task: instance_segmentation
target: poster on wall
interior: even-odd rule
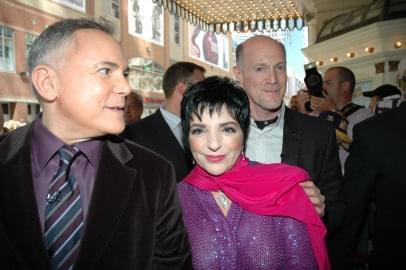
[[[180,17],[172,15],[170,15],[169,18],[169,28],[170,30],[168,32],[170,45],[169,47],[170,59],[177,61],[182,61],[184,57],[183,52],[183,42],[181,42],[183,39],[183,34],[181,31],[181,21]]]
[[[211,32],[206,32],[202,30],[196,26],[189,25],[189,56],[195,59],[202,61],[206,63],[228,71],[229,69],[229,41],[227,36],[218,34]]]
[[[152,3],[152,0],[128,0],[128,28],[129,34],[134,36],[159,45],[163,46],[164,35],[163,26],[163,8],[156,4]]]
[[[61,4],[68,7],[82,12],[86,12],[86,0],[53,0],[53,1]]]

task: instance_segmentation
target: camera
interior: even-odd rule
[[[304,81],[308,90],[310,95],[318,97],[323,97],[322,89],[323,87],[323,82],[322,77],[318,71],[315,63],[313,61],[312,63],[306,64],[304,66],[305,72],[305,76]],[[310,102],[306,102],[305,106],[306,110],[310,112],[312,110],[310,106]]]

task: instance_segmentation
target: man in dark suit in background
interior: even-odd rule
[[[286,60],[286,54],[284,45],[266,36],[254,36],[239,45],[236,50],[237,64],[234,68],[234,74],[237,80],[241,83],[249,98],[252,119],[246,145],[246,155],[252,160],[264,163],[283,162],[304,168],[310,175],[312,180],[302,183],[303,187],[319,214],[323,216],[329,231],[335,230],[341,222],[338,213],[342,212],[343,204],[338,195],[341,178],[341,174],[334,128],[327,121],[304,115],[290,109],[283,105],[283,100],[286,90],[287,83]],[[324,205],[327,209],[324,216]],[[327,200],[324,204],[324,195]]]
[[[4,118],[2,107],[0,104],[0,134],[4,133],[3,132]]]
[[[371,202],[374,203],[375,213],[371,224],[373,229],[372,238],[372,251],[368,259],[369,269],[402,269],[406,264],[405,248],[406,238],[405,230],[406,226],[406,208],[404,200],[406,194],[406,102],[402,102],[399,107],[364,121],[354,127],[354,139],[350,148],[350,154],[345,165],[345,175],[343,183],[343,192],[347,207],[343,226],[335,236],[333,259],[332,264],[335,269],[351,269],[352,259],[360,236],[361,230],[369,214]]]
[[[126,138],[148,148],[161,155],[173,164],[175,168],[177,181],[181,181],[189,172],[193,166],[191,154],[184,150],[182,139],[182,132],[180,114],[180,105],[184,92],[188,86],[204,79],[205,68],[190,62],[177,62],[168,68],[163,77],[163,88],[165,95],[165,102],[155,113],[141,120],[134,124],[127,126],[122,136]]]
[[[49,26],[35,41],[30,51],[29,69],[35,94],[44,110],[33,123],[0,137],[0,269],[137,269],[191,269],[191,258],[177,195],[173,168],[170,163],[150,151],[115,136],[124,130],[124,109],[125,97],[131,91],[125,76],[126,64],[119,44],[112,38],[104,27],[88,19],[66,19]]]

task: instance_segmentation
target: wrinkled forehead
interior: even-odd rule
[[[281,44],[273,40],[265,38],[258,39],[252,40],[248,42],[243,47],[242,57],[243,61],[249,64],[256,63],[270,63],[274,64],[279,63],[286,63],[286,59],[285,55],[284,50]]]
[[[112,37],[108,34],[99,30],[91,29],[83,29],[76,31],[73,35],[73,40],[74,52],[79,52],[84,53],[88,56],[94,56],[114,59],[117,61],[124,62],[124,58],[121,47],[117,41]]]
[[[107,33],[96,29],[78,29],[71,35],[74,36],[77,41],[85,40],[86,41],[92,40],[94,41],[89,44],[93,46],[97,46],[100,45],[96,42],[99,40],[102,40],[117,44],[118,44],[118,42],[114,40],[114,38]]]

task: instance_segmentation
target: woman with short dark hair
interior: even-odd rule
[[[243,148],[250,121],[249,101],[244,91],[230,79],[218,77],[210,77],[188,88],[183,98],[181,112],[185,147],[189,148],[197,165],[178,187],[193,257],[193,265],[195,269],[330,269],[324,241],[325,228],[309,199],[298,184],[302,181],[309,179],[309,175],[300,168],[284,164],[274,164],[268,165],[252,162],[244,157]]]

